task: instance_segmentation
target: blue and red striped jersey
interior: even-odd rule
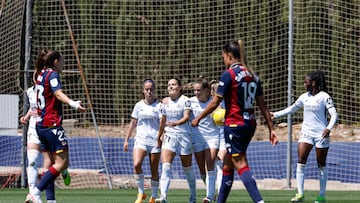
[[[238,125],[242,126],[247,125],[256,125],[256,120],[254,112],[254,104],[257,96],[263,96],[263,92],[260,81],[258,77],[251,74],[240,64],[233,64],[230,68],[224,71],[220,78],[218,90],[217,90],[216,94],[224,99],[226,108],[225,125]]]
[[[62,106],[62,102],[55,97],[54,92],[60,89],[62,89],[62,85],[60,81],[59,73],[54,70],[50,68],[44,68],[41,72],[37,78],[36,85],[37,101],[38,113],[41,117],[41,121],[38,121],[37,125],[46,127],[57,126],[62,126],[63,111]]]

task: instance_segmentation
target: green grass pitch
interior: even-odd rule
[[[57,203],[133,203],[136,198],[137,190],[131,189],[115,189],[111,190],[97,189],[57,189],[56,191]],[[360,191],[327,191],[327,203],[355,203],[360,202]],[[266,203],[289,203],[295,192],[294,190],[262,190],[261,193]],[[23,202],[28,191],[27,189],[0,189],[0,203],[18,203]],[[252,202],[249,196],[245,190],[232,190],[228,199],[227,203],[250,203]],[[187,203],[189,194],[188,190],[171,190],[170,188],[168,199],[169,203]],[[305,191],[306,202],[313,203],[318,193],[317,191]],[[198,190],[197,198],[197,202],[201,203],[205,193],[205,190]],[[146,194],[150,194],[150,190],[146,190]],[[45,200],[45,196],[43,193],[43,200]],[[148,197],[145,202],[147,203]]]

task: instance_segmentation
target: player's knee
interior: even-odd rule
[[[135,173],[140,174],[138,173],[142,173],[142,165],[140,164],[135,164],[134,167]]]
[[[37,168],[38,162],[38,160],[40,153],[38,150],[34,149],[29,149],[28,151],[27,149],[27,154],[28,162],[29,166]]]

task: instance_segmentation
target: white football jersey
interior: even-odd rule
[[[184,115],[184,111],[187,110],[191,110],[191,103],[188,97],[183,95],[181,95],[176,101],[169,99],[171,98],[165,99],[168,101],[167,102],[163,104],[163,112],[162,112],[166,117],[166,122],[180,120]],[[175,127],[165,126],[165,132],[168,134],[190,134],[190,123],[188,122],[182,123],[184,124],[173,126]]]
[[[292,113],[301,108],[303,108],[303,122],[301,131],[303,135],[307,135],[315,137],[322,136],[322,132],[323,132],[325,128],[331,130],[335,124],[337,120],[337,114],[332,98],[325,92],[321,91],[315,95],[313,95],[309,92],[304,93],[298,98],[294,104],[284,110],[280,111],[274,113],[274,117],[277,118],[287,114]],[[329,112],[331,116],[330,122],[328,124],[327,117],[327,112]]]
[[[199,125],[196,127],[191,127],[192,137],[193,135],[193,141],[198,136],[206,137],[208,136],[215,137],[219,137],[220,135],[220,131],[219,127],[215,125],[212,118],[212,114],[208,114],[207,116],[200,120]],[[190,98],[191,105],[192,111],[191,121],[192,120],[203,112],[207,105],[211,102],[212,98],[211,96],[206,102],[200,102],[196,96]]]
[[[157,137],[160,123],[161,113],[161,104],[158,100],[149,105],[144,102],[144,100],[141,100],[135,104],[131,117],[137,120],[137,122],[135,140],[136,142],[149,146],[156,146],[157,144]]]
[[[37,105],[36,94],[34,86],[28,88],[26,92],[29,102],[29,107],[31,111],[31,114],[29,122],[29,127],[31,127],[35,129],[36,122],[40,120],[40,118],[37,113]]]

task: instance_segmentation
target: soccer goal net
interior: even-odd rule
[[[304,77],[312,70],[320,69],[324,71],[339,114],[339,127],[349,127],[349,131],[337,130],[338,134],[333,133],[335,142],[329,153],[329,180],[360,184],[359,161],[360,145],[353,141],[359,141],[360,105],[360,49],[360,6],[358,1],[308,0],[294,0],[291,8],[288,1],[250,0],[243,1],[223,0],[128,0],[88,1],[72,0],[33,0],[29,9],[27,1],[15,0],[2,0],[0,8],[0,94],[19,95],[19,117],[25,113],[27,103],[23,100],[25,87],[30,85],[31,78],[37,53],[42,49],[59,50],[65,58],[65,65],[61,78],[65,93],[71,98],[83,101],[85,106],[92,104],[93,113],[80,114],[64,105],[64,124],[70,143],[70,171],[74,178],[70,187],[84,187],[107,188],[110,174],[112,184],[118,187],[126,187],[132,182],[132,152],[123,152],[123,142],[135,103],[142,99],[141,90],[142,81],[148,77],[156,82],[157,99],[167,96],[167,81],[175,77],[180,79],[184,87],[200,76],[210,80],[217,80],[224,69],[221,51],[225,41],[244,39],[249,64],[260,77],[268,107],[272,112],[287,107],[289,93],[293,101],[305,91],[303,84]],[[260,179],[286,179],[286,132],[279,146],[271,148],[267,140],[268,133],[260,114],[257,110],[259,129],[249,150],[249,161],[256,177]],[[24,141],[21,136],[3,135],[0,139],[0,167],[20,167],[24,163],[21,151]],[[309,178],[317,179],[317,165],[312,153],[309,163]],[[26,32],[31,24],[31,49],[28,56],[25,49]],[[296,135],[294,135],[292,174],[295,178],[296,150]],[[293,125],[302,123],[302,112],[300,111],[292,116]],[[181,167],[175,164],[173,178],[184,178]],[[28,70],[24,69],[26,57],[30,57],[31,65]],[[148,160],[144,161],[145,174],[149,175]],[[185,88],[185,95],[193,96],[192,90]],[[8,180],[16,180],[17,176],[7,175]],[[293,81],[289,92],[288,83],[289,77]],[[31,20],[27,21],[26,14],[31,11]],[[290,10],[293,14],[293,19],[289,19]],[[289,41],[293,51],[289,53]],[[289,60],[292,64],[289,76]],[[19,123],[19,135],[23,131]],[[276,123],[286,122],[285,118]],[[94,128],[94,116],[97,123]],[[193,168],[197,171],[195,161]]]

